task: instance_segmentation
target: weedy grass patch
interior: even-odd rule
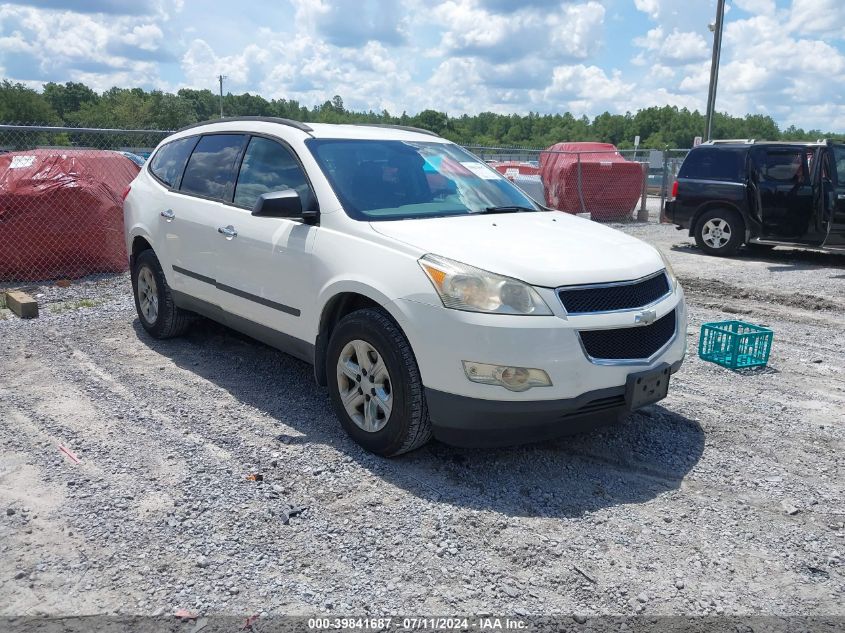
[[[80,299],[80,300],[56,303],[49,306],[49,311],[53,314],[60,314],[75,310],[87,308],[95,307],[104,303],[104,300],[94,299]]]

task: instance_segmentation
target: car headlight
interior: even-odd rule
[[[671,289],[673,290],[677,287],[678,281],[671,263],[668,258],[664,253],[657,249],[657,251],[663,262],[667,276],[668,277]]]
[[[533,315],[553,315],[552,311],[534,289],[524,282],[492,273],[449,259],[428,253],[419,260],[420,265],[433,284],[445,307],[459,310],[500,314]]]

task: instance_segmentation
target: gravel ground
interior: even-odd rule
[[[137,324],[126,275],[28,288],[41,301],[41,317],[30,322],[0,315],[0,615],[167,614],[180,607],[202,614],[628,614],[845,615],[845,497],[843,493],[845,421],[845,256],[782,249],[724,260],[703,256],[672,226],[633,224],[621,228],[664,249],[686,287],[690,305],[689,356],[667,399],[610,429],[552,443],[499,450],[465,450],[434,444],[392,461],[368,455],[346,438],[306,365],[209,322],[199,321],[182,340],[152,341]],[[739,375],[699,360],[695,353],[700,323],[733,317],[767,325],[776,331],[770,368]],[[60,442],[80,457],[78,465],[57,449]]]

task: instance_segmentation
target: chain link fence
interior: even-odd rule
[[[0,125],[0,282],[76,278],[92,274],[124,271],[129,266],[123,238],[122,203],[126,190],[155,146],[172,132],[164,130],[136,130],[20,125]],[[555,151],[532,148],[467,146],[468,150],[482,158],[540,203],[565,212],[580,214],[598,221],[658,221],[680,165],[688,150],[611,150],[584,145],[584,151]]]
[[[621,150],[586,147],[582,150],[560,151],[534,148],[469,146],[467,148],[503,174],[538,202],[552,208],[606,222],[659,221],[679,167],[689,150]]]
[[[76,278],[96,273],[120,272],[127,269],[128,261],[124,243],[122,206],[124,193],[150,152],[170,132],[151,130],[128,130],[12,125],[0,125],[0,281],[31,281],[49,279]]]

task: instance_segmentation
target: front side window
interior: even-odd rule
[[[261,194],[272,192],[293,189],[299,193],[304,208],[308,210],[310,201],[310,187],[303,171],[288,149],[277,142],[259,137],[253,137],[245,152],[235,190],[234,204],[252,209]]]
[[[169,187],[174,186],[181,175],[193,147],[196,142],[196,137],[190,137],[170,142],[163,146],[157,151],[150,164],[150,170],[158,179]]]
[[[239,156],[244,142],[244,136],[233,134],[204,135],[197,144],[187,164],[180,188],[180,192],[200,195],[219,200],[227,199],[231,194],[231,189],[234,185],[236,164],[236,160]]]
[[[372,221],[462,215],[483,212],[493,207],[515,207],[535,211],[541,210],[529,197],[497,172],[464,150],[451,143],[381,140],[309,139],[306,143],[329,181],[347,213],[355,219]]]

